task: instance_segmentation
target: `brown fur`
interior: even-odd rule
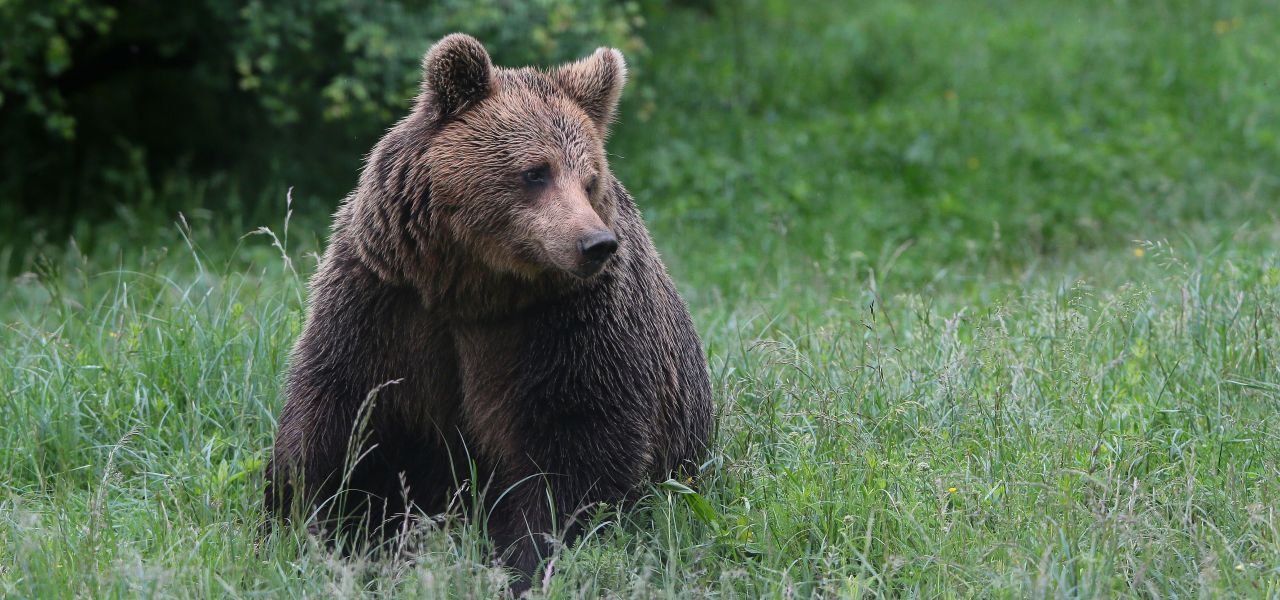
[[[294,350],[274,454],[268,469],[267,509],[282,516],[299,507],[325,525],[380,531],[389,521],[416,510],[438,512],[474,466],[493,504],[489,530],[506,563],[528,576],[548,550],[545,534],[576,535],[576,527],[554,532],[581,509],[597,502],[624,503],[639,486],[681,469],[693,472],[707,442],[712,414],[706,364],[688,313],[659,259],[632,199],[610,173],[603,146],[627,72],[620,52],[607,49],[553,71],[494,68],[479,41],[456,33],[438,42],[424,58],[423,86],[413,112],[389,131],[370,154],[357,189],[338,210],[328,249],[312,282],[307,324]],[[616,253],[604,260],[594,259],[583,244],[603,236],[617,241]],[[362,445],[349,443],[363,414],[368,418]]]

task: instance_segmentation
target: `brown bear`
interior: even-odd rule
[[[496,68],[480,42],[458,33],[441,40],[425,54],[421,91],[410,114],[389,130],[369,155],[357,188],[336,212],[331,239],[310,288],[307,322],[291,358],[285,403],[267,476],[266,510],[280,518],[302,516],[332,532],[383,533],[401,526],[408,515],[442,511],[463,482],[485,491],[488,530],[500,559],[528,578],[548,552],[550,535],[572,540],[579,511],[598,503],[627,503],[648,482],[697,471],[713,418],[707,365],[690,314],[659,259],[633,199],[610,172],[603,145],[627,75],[624,60],[617,50],[602,48],[586,59],[551,70]]]

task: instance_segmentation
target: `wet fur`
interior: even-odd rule
[[[695,470],[708,438],[712,414],[706,363],[692,322],[650,240],[635,203],[609,171],[602,146],[626,75],[618,51],[603,49],[584,60],[550,72],[494,68],[479,42],[456,33],[435,45],[424,60],[424,83],[414,111],[388,132],[370,154],[357,190],[339,208],[328,248],[312,283],[306,327],[294,350],[273,458],[268,468],[267,510],[279,516],[315,514],[325,527],[378,533],[412,511],[440,512],[474,465],[490,504],[506,491],[488,523],[501,559],[528,577],[549,550],[546,534],[575,537],[576,527],[557,532],[581,509],[598,502],[625,503],[644,483]],[[562,269],[577,222],[608,226],[620,242],[618,251],[595,277],[580,279]],[[528,164],[550,157],[557,166],[557,185],[532,201],[511,178]],[[375,389],[361,453],[345,489],[340,485],[362,405]]]

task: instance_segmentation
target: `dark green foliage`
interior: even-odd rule
[[[606,43],[637,52],[643,45],[635,31],[642,20],[635,3],[564,0],[513,3],[500,0],[313,1],[203,0],[192,2],[135,2],[119,6],[93,0],[61,0],[57,2],[0,2],[4,55],[0,63],[0,162],[6,170],[0,197],[19,200],[22,211],[48,215],[104,213],[117,203],[133,203],[118,180],[142,177],[153,183],[182,173],[201,177],[229,171],[242,183],[286,180],[337,195],[348,185],[361,155],[385,128],[405,110],[416,91],[422,54],[435,39],[458,29],[483,37],[495,58],[506,64],[544,63],[568,60]]]
[[[0,107],[15,106],[40,122],[50,135],[66,139],[74,138],[75,118],[68,114],[65,99],[59,89],[49,86],[50,80],[63,75],[72,65],[72,46],[87,38],[109,32],[117,14],[116,9],[94,0],[13,0],[0,3]]]

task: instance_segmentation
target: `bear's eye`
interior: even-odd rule
[[[538,185],[545,184],[549,177],[549,168],[546,164],[537,167],[523,171],[521,175],[524,182],[530,185]]]
[[[597,188],[599,179],[597,176],[593,176],[586,184],[586,191],[588,195],[594,195]]]

